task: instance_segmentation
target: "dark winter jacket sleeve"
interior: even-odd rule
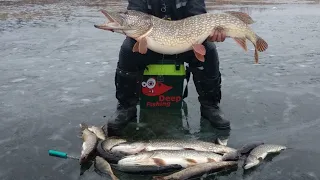
[[[186,6],[186,12],[187,10],[186,15],[187,17],[195,15],[202,14],[207,12],[206,9],[205,0],[188,0]]]
[[[133,10],[140,11],[145,13],[149,12],[148,11],[147,1],[145,0],[128,0],[128,3],[127,10]]]

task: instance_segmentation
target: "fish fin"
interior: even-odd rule
[[[204,46],[205,45],[199,44],[193,44],[192,46],[194,51],[198,53],[199,54],[204,56],[206,54],[206,50]]]
[[[255,22],[247,13],[234,11],[226,11],[225,13],[231,14],[231,15],[236,17],[242,21],[247,24],[253,24]]]
[[[266,41],[257,35],[256,34],[257,39],[256,43],[256,47],[259,52],[261,52],[265,51],[268,47],[268,45]]]
[[[225,40],[221,38],[223,37],[227,37],[226,32],[226,31],[223,27],[219,26],[218,26],[213,29],[212,30],[210,37],[207,39],[210,41],[216,41],[220,42]],[[220,37],[220,40],[217,38]]]
[[[257,48],[255,48],[255,53],[254,54],[255,60],[255,64],[258,64],[259,57]]]
[[[208,162],[215,162],[217,161],[211,158],[207,158]]]
[[[132,51],[135,52],[139,52],[139,42],[137,41],[134,45]]]
[[[247,49],[246,38],[239,38],[235,37],[233,38],[237,43],[238,44],[246,51],[247,51]]]
[[[206,54],[206,50],[204,46],[201,44],[196,44],[192,45],[193,50],[196,57],[199,61],[204,62],[205,59],[204,56]]]
[[[166,165],[165,161],[159,158],[152,158],[155,164],[159,165],[160,166],[165,166]]]
[[[187,158],[185,160],[190,163],[195,164],[197,163],[197,161],[193,159]]]
[[[139,43],[139,52],[142,54],[146,54],[148,49],[147,48],[147,41],[145,37],[141,39]]]
[[[204,62],[205,59],[204,56],[194,51],[195,56],[199,61]]]

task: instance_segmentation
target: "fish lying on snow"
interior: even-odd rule
[[[209,172],[211,173],[215,171],[219,171],[223,169],[229,169],[227,168],[237,167],[238,163],[239,162],[233,161],[222,161],[220,162],[212,162],[199,164],[189,167],[177,172],[167,176],[154,176],[153,179],[156,180],[184,180],[195,176],[202,175]]]
[[[247,39],[252,42],[255,48],[255,63],[258,63],[258,51],[261,52],[265,51],[268,47],[267,42],[255,33],[248,25],[254,22],[249,15],[243,12],[227,11],[223,13],[214,13],[216,14],[207,13],[193,16],[180,20],[171,21],[158,18],[154,16],[137,11],[132,10],[128,10],[124,12],[116,12],[101,10],[101,11],[107,18],[110,21],[101,25],[94,25],[94,27],[105,30],[109,30],[115,32],[120,33],[135,39],[137,41],[133,48],[133,52],[138,52],[142,54],[146,54],[148,49],[163,54],[179,54],[187,51],[192,50],[198,60],[203,62],[206,51],[205,47],[202,44],[208,37],[214,33],[225,33],[227,37],[231,37],[247,52]]]
[[[232,152],[237,150],[236,149],[226,146],[204,141],[196,140],[177,140],[163,139],[159,139],[157,140],[142,141],[134,142],[130,142],[122,143],[112,147],[111,150],[113,152],[120,152],[128,155],[129,154],[134,154],[138,153],[142,151],[165,150],[189,150],[206,151],[221,154]]]
[[[109,174],[112,179],[113,180],[119,180],[114,174],[109,163],[106,160],[99,156],[96,156],[95,160],[95,164],[94,165],[96,169],[100,172],[104,174]]]
[[[287,147],[281,145],[269,144],[263,144],[258,146],[251,151],[246,159],[246,160],[243,167],[245,169],[249,169],[253,167],[258,165],[269,153],[277,153],[283,150],[287,149]]]
[[[81,123],[80,125],[82,133],[82,137],[83,141],[81,153],[80,158],[80,164],[85,163],[83,162],[87,161],[88,156],[93,152],[96,147],[98,139],[96,135],[88,129],[88,125],[84,124],[86,123]]]
[[[126,156],[120,160],[118,161],[118,165],[121,166],[145,165],[150,166],[158,166],[175,165],[179,165],[184,168],[197,164],[202,163],[213,162],[217,162],[221,161],[222,157],[223,156],[212,152],[199,151],[191,150],[156,150],[154,151],[147,151],[141,152],[137,154]]]

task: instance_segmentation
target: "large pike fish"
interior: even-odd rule
[[[237,161],[223,161],[219,162],[213,162],[198,164],[184,169],[180,171],[174,173],[170,175],[164,176],[155,176],[154,175],[153,180],[183,180],[191,178],[195,176],[197,176],[202,175],[206,173],[216,172],[224,169],[228,169],[233,167],[237,167],[238,164]]]
[[[191,150],[157,150],[153,151],[146,151],[142,152],[132,155],[125,156],[125,157],[118,161],[118,165],[123,167],[127,166],[131,166],[135,165],[140,166],[162,166],[175,165],[179,165],[184,168],[198,164],[202,163],[213,162],[217,162],[221,161],[222,157],[222,155],[216,154],[212,152],[199,151]]]
[[[258,51],[260,52],[264,51],[269,47],[265,40],[258,36],[248,25],[253,23],[253,21],[249,15],[243,12],[227,11],[223,13],[207,13],[193,16],[180,20],[171,21],[158,18],[154,16],[137,11],[132,10],[128,10],[124,12],[115,12],[102,10],[101,12],[106,16],[109,21],[104,24],[98,25],[93,25],[97,28],[111,31],[123,34],[136,40],[137,41],[133,48],[133,52],[138,52],[142,54],[146,54],[148,49],[163,54],[179,54],[187,51],[192,50],[198,60],[203,62],[205,59],[206,50],[202,43],[211,35],[218,33],[226,34],[226,37],[231,37],[247,52],[247,39],[252,42],[255,48],[255,63],[258,63]]]
[[[230,153],[236,151],[236,149],[222,145],[212,143],[198,140],[180,140],[162,139],[159,139],[155,140],[144,141],[132,142],[127,142],[116,145],[111,148],[111,152],[118,152],[129,155],[130,154],[134,154],[139,153],[143,151],[166,150],[190,150],[203,151],[212,152],[220,154]]]

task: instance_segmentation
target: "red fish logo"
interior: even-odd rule
[[[147,96],[158,96],[172,89],[172,87],[170,86],[168,86],[160,82],[157,82],[155,78],[150,78],[146,81],[148,82],[142,82],[142,93]]]

